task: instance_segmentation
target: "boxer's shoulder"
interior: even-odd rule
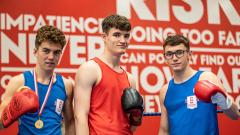
[[[87,61],[83,63],[79,66],[79,70],[86,70],[84,69],[89,70],[96,70],[100,67],[99,66],[94,60],[91,60]]]
[[[214,77],[215,79],[216,75],[212,72],[208,71],[205,71],[200,75],[199,80],[206,80],[206,78],[210,78]]]
[[[89,60],[89,61],[82,63],[80,67],[78,69],[76,74],[76,78],[74,79],[76,79],[75,83],[78,83],[79,80],[87,82],[91,84],[94,83],[94,84],[98,83],[101,78],[102,74],[100,66],[94,61],[93,60]]]
[[[24,85],[24,78],[23,74],[18,74],[20,75],[17,75],[13,77],[9,80],[8,84],[5,89],[5,92],[8,92],[13,93],[19,88]]]

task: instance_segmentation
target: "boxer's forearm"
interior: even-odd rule
[[[70,121],[67,123],[65,123],[65,135],[75,135],[76,134],[75,131],[75,125],[74,121]]]
[[[0,129],[3,129],[4,127],[1,121],[0,122]]]
[[[169,134],[168,130],[163,130],[165,129],[160,128],[158,134],[159,135],[169,135]]]
[[[240,117],[240,113],[236,104],[236,103],[233,102],[230,108],[226,110],[223,110],[224,113],[230,118],[234,120],[236,120]]]
[[[76,135],[89,135],[89,134],[88,119],[83,120],[85,121],[78,119],[80,118],[75,118],[75,123]]]
[[[135,132],[137,128],[137,126],[135,126],[131,125],[130,128],[131,132]]]

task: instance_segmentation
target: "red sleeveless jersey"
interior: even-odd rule
[[[90,134],[93,135],[132,135],[132,132],[130,130],[130,126],[129,121],[127,116],[124,112],[121,105],[121,97],[124,89],[130,86],[128,79],[127,74],[123,69],[123,73],[118,73],[111,68],[106,64],[98,58],[95,57],[93,60],[100,66],[102,73],[102,77],[99,83],[92,90],[90,107],[89,118],[89,124]]]

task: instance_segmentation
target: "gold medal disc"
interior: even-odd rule
[[[35,123],[35,127],[38,129],[39,129],[43,128],[44,124],[42,120],[38,119]]]

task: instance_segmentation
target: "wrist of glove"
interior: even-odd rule
[[[222,110],[226,110],[230,108],[232,104],[232,101],[230,97],[229,96],[225,96],[222,94],[218,92],[216,94],[211,97],[212,102],[213,104],[217,104]]]
[[[143,109],[135,109],[131,110],[129,117],[130,123],[131,125],[136,126],[140,126],[142,121],[143,113]]]

